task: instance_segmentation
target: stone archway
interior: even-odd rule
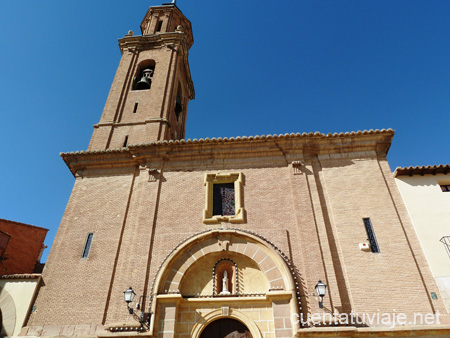
[[[248,328],[241,322],[231,318],[224,318],[214,321],[207,326],[206,326],[200,335],[200,338],[253,338]]]
[[[149,309],[153,314],[149,323],[153,334],[165,334],[169,337],[178,334],[198,338],[206,327],[214,321],[226,318],[236,320],[246,326],[252,338],[261,338],[261,332],[275,334],[275,330],[281,329],[294,332],[298,329],[298,323],[291,323],[292,313],[297,314],[301,307],[299,295],[299,288],[293,268],[286,255],[270,241],[260,235],[244,229],[216,229],[202,231],[183,240],[163,259],[152,282]],[[231,261],[236,272],[235,290],[229,284],[230,294],[217,294],[214,276],[218,262]],[[239,330],[234,335],[227,338],[238,338]],[[266,321],[256,321],[252,318],[264,318]],[[234,279],[231,269],[229,275]],[[277,324],[270,325],[272,321]],[[246,316],[242,311],[251,316]],[[224,337],[233,332],[228,332]]]
[[[298,295],[298,284],[294,281],[295,277],[292,267],[283,253],[271,243],[259,237],[254,233],[239,229],[222,229],[218,230],[206,231],[192,236],[181,243],[169,254],[159,268],[156,276],[152,284],[152,293],[160,294],[165,293],[176,293],[179,287],[182,278],[187,270],[201,257],[213,252],[219,252],[228,251],[247,256],[257,264],[266,277],[269,282],[269,288],[272,290],[284,290],[294,291]],[[301,303],[299,297],[297,302]]]
[[[216,322],[219,322],[226,319],[231,320],[239,324],[235,324],[238,329],[230,332],[231,333],[241,330],[245,328],[242,333],[246,334],[242,338],[246,337],[257,338],[263,338],[261,332],[258,327],[253,320],[244,313],[240,311],[236,310],[231,311],[228,316],[224,316],[222,310],[213,310],[208,313],[203,315],[202,319],[196,322],[192,329],[190,333],[190,337],[195,338],[208,338],[212,336],[206,337],[202,335],[208,327]],[[232,336],[226,338],[236,338],[240,337],[236,334]],[[209,334],[207,330],[205,335]],[[214,332],[214,328],[210,330]],[[248,330],[248,334],[244,332]],[[226,336],[220,337],[222,338],[226,337]],[[213,338],[219,338],[218,336]],[[214,324],[217,325],[222,325],[220,324]],[[225,331],[227,330],[225,327]]]

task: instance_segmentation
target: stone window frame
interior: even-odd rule
[[[216,224],[221,222],[240,223],[245,222],[245,210],[243,207],[243,198],[242,189],[244,177],[243,172],[235,172],[231,173],[204,174],[204,186],[206,186],[206,202],[203,214],[203,223],[208,224]],[[225,183],[234,183],[235,201],[235,215],[213,215],[213,188],[214,184],[223,184]]]

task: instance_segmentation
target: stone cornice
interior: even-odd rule
[[[149,166],[153,167],[164,166],[169,169],[182,170],[208,167],[212,169],[226,162],[233,163],[237,161],[240,165],[255,166],[265,166],[286,165],[298,160],[306,160],[312,156],[328,154],[345,154],[346,156],[336,156],[336,160],[341,159],[361,158],[373,156],[386,156],[394,134],[393,129],[362,131],[347,133],[332,134],[312,133],[257,136],[244,137],[161,141],[137,145],[130,145],[126,148],[92,151],[80,151],[60,154],[74,175],[80,170],[91,169],[112,169],[128,167]]]
[[[187,52],[188,48],[184,33],[180,31],[181,32],[172,32],[160,33],[152,35],[147,35],[143,36],[139,35],[128,35],[118,40],[121,51],[123,53],[125,49],[135,49],[139,50],[144,49],[151,47],[158,47],[180,43],[183,48],[183,52]]]
[[[100,123],[94,125],[93,127],[96,128],[108,126],[109,127],[126,126],[143,125],[151,123],[165,123],[169,125],[170,128],[170,123],[167,119],[163,118],[149,118],[144,121],[140,121],[132,122],[133,121],[127,122],[116,122],[112,121],[108,122],[98,122]]]

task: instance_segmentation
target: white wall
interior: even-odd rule
[[[450,175],[439,174],[435,175],[428,174],[423,176],[418,175],[408,176],[397,176],[396,182],[406,206],[428,262],[430,266],[432,273],[435,278],[449,313],[450,313],[450,251],[447,251],[446,246],[439,240],[444,236],[450,236],[450,192],[442,192],[439,184],[450,184]]]
[[[13,323],[13,316],[15,316],[15,322],[12,336],[15,336],[19,334],[24,323],[27,313],[38,283],[38,278],[34,278],[30,279],[0,279],[0,305],[0,309],[2,310],[3,322],[8,321]],[[12,326],[8,331],[8,335],[11,335]]]

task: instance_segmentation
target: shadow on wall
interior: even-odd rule
[[[13,335],[16,323],[16,309],[14,301],[10,294],[6,290],[2,289],[0,292],[0,316],[2,327],[1,325],[0,337],[12,336]]]

